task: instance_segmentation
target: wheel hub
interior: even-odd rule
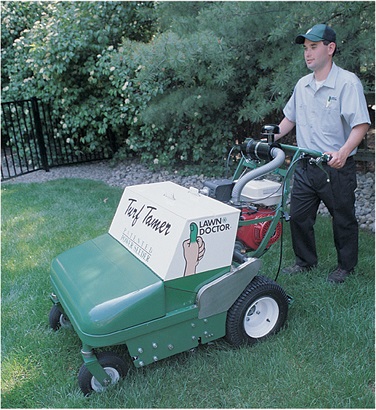
[[[111,367],[106,367],[104,368],[105,372],[109,375],[110,382],[106,383],[106,386],[102,386],[100,382],[94,377],[92,377],[91,381],[91,385],[92,389],[96,392],[101,392],[106,389],[107,386],[111,384],[115,384],[120,380],[120,376],[119,372],[115,369]]]
[[[247,335],[255,339],[260,338],[268,334],[274,327],[278,319],[279,313],[279,308],[277,302],[273,298],[269,297],[263,297],[254,302],[248,309],[244,317],[244,328]]]

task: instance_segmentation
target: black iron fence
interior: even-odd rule
[[[51,167],[85,162],[110,158],[116,149],[116,144],[110,131],[108,137],[101,147],[93,151],[83,144],[81,138],[74,138],[62,129],[62,125],[52,118],[50,104],[35,98],[25,100],[1,103],[1,179],[5,180],[41,169],[48,171]],[[366,136],[355,158],[363,165],[365,171],[370,164],[373,170],[375,160],[374,137],[370,148]],[[374,111],[371,110],[372,121],[374,125]]]
[[[25,100],[2,103],[1,124],[1,179],[4,180],[41,169],[48,171],[51,167],[70,164],[106,159],[111,157],[111,141],[107,141],[102,147],[93,151],[83,144],[81,138],[69,137],[66,131],[62,129],[62,125],[51,118],[51,105],[36,98]]]

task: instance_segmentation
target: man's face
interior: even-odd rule
[[[305,61],[307,66],[310,70],[315,71],[319,70],[325,67],[331,60],[333,52],[333,47],[334,43],[330,43],[328,46],[324,45],[323,41],[315,42],[305,39],[304,44],[304,53]]]

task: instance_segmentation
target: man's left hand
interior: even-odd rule
[[[343,167],[346,164],[347,156],[346,156],[342,154],[338,151],[339,152],[328,152],[324,153],[327,154],[331,156],[331,160],[328,163],[328,165],[332,167],[332,168],[339,169]]]

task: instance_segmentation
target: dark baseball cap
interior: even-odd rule
[[[306,38],[311,41],[317,42],[326,40],[330,42],[336,42],[336,33],[332,28],[325,24],[317,24],[311,28],[304,34],[297,36],[295,40],[296,44],[303,44]]]

